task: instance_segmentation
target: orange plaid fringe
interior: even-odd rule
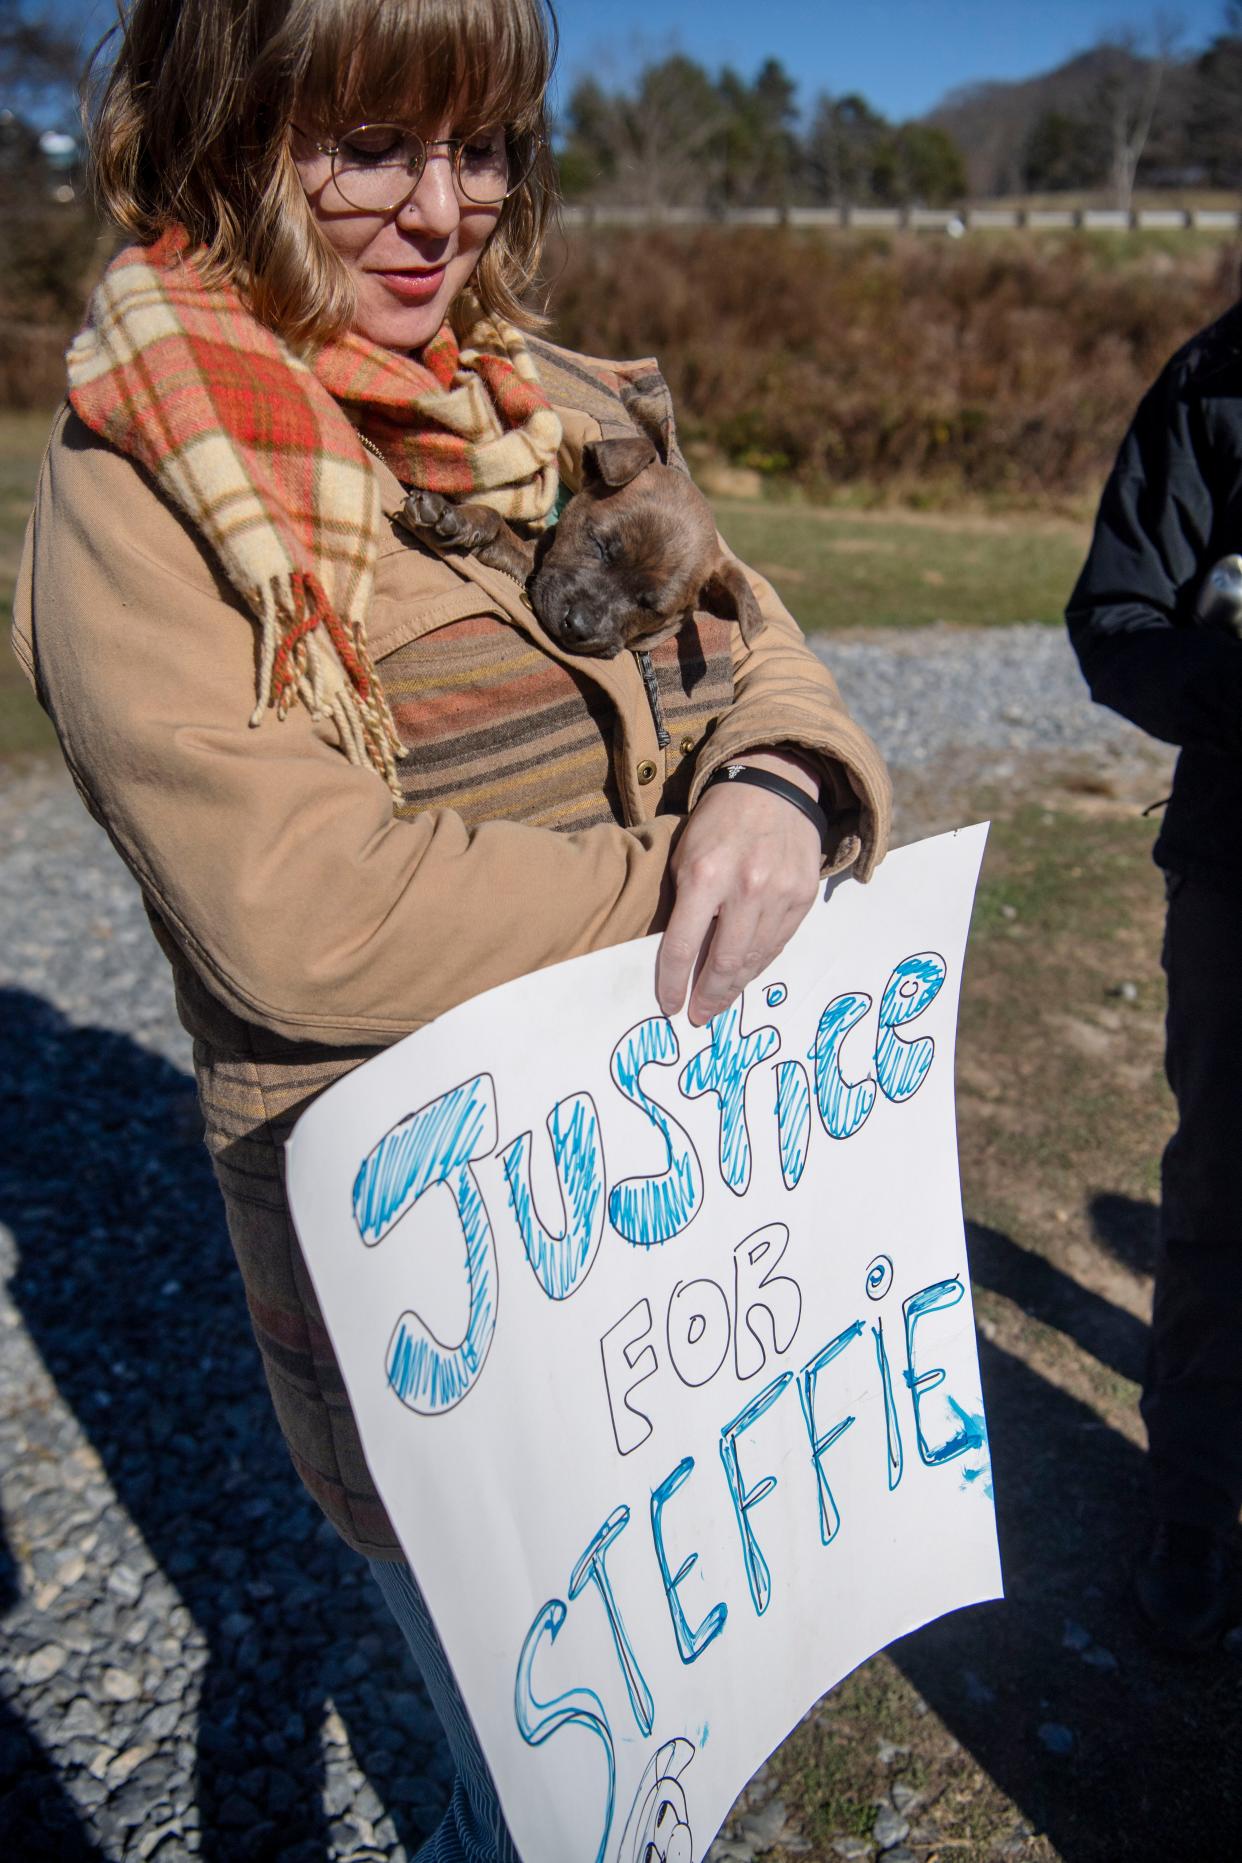
[[[349,760],[376,770],[400,800],[395,764],[402,746],[367,648],[366,626],[382,517],[375,474],[358,434],[365,433],[403,483],[489,504],[509,520],[540,528],[555,505],[560,428],[519,331],[481,314],[462,348],[446,325],[417,358],[392,353],[352,332],[303,359],[251,316],[234,286],[205,283],[179,229],[147,248],[126,248],[108,269],[67,358],[71,405],[91,430],[140,463],[211,548],[260,627],[256,725],[270,706],[282,718],[299,699],[315,717],[331,717]]]

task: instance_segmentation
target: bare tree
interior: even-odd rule
[[[703,68],[682,54],[674,54],[643,69],[631,91],[606,92],[594,78],[578,83],[569,100],[561,167],[572,191],[615,200],[654,211],[669,205],[702,206],[719,186],[724,158],[722,134],[727,118],[719,91]]]
[[[1120,26],[1101,40],[1098,50],[1108,55],[1108,63],[1100,82],[1100,103],[1111,150],[1111,179],[1116,207],[1127,212],[1131,209],[1136,174],[1155,119],[1164,82],[1182,32],[1181,22],[1169,14],[1156,15],[1147,33],[1130,26]]]
[[[718,184],[721,161],[720,138],[725,118],[719,94],[704,69],[685,56],[676,54],[642,72],[633,95],[620,100],[615,119],[618,132],[616,146],[618,181],[627,198],[648,207],[702,203]]]

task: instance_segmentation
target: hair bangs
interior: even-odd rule
[[[518,130],[542,136],[546,133],[544,99],[553,61],[555,24],[550,12],[539,5],[513,6],[510,0],[350,0],[329,0],[316,7],[297,106],[301,119],[318,128],[334,131],[364,121],[394,121],[415,126],[468,128],[503,122]]]
[[[91,176],[98,200],[117,225],[145,245],[174,224],[184,229],[209,275],[234,279],[258,317],[296,346],[321,341],[350,327],[356,306],[354,282],[315,224],[290,153],[290,127],[333,134],[364,121],[402,123],[433,135],[505,124],[516,138],[523,175],[503,206],[474,273],[471,296],[488,314],[530,329],[544,321],[523,299],[536,282],[544,235],[557,207],[557,173],[548,141],[544,96],[556,47],[556,22],[551,0],[128,0],[117,56],[110,69],[97,64],[90,102]],[[450,312],[457,319],[468,314],[464,297]]]

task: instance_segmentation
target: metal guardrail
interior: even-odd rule
[[[1008,208],[983,206],[955,209],[859,207],[831,208],[804,206],[739,208],[714,212],[699,208],[674,206],[659,208],[596,204],[565,206],[563,216],[566,226],[622,226],[677,225],[774,226],[782,224],[806,228],[939,231],[956,233],[1020,229],[1081,229],[1089,231],[1158,230],[1229,231],[1242,229],[1242,209],[1141,208],[1130,211],[1098,208]]]

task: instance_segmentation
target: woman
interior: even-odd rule
[[[368,1558],[442,1710],[462,1775],[427,1857],[511,1855],[487,1772],[373,1485],[285,1207],[280,1146],[309,1099],[372,1052],[482,989],[575,954],[662,929],[656,986],[662,1008],[705,1023],[779,952],[830,871],[870,872],[883,851],[888,803],[883,765],[768,587],[754,579],[767,628],[747,653],[726,621],[704,614],[652,657],[671,742],[663,748],[635,659],[576,660],[543,635],[518,584],[468,559],[438,559],[391,521],[412,484],[473,497],[538,530],[592,438],[645,432],[677,460],[666,389],[652,365],[593,363],[522,335],[539,321],[521,307],[554,196],[544,110],[551,18],[535,0],[136,0],[92,124],[96,183],[111,214],[136,242],[111,267],[69,360],[70,393],[45,462],[18,595],[17,641],[82,792],[139,881],[191,1035],[207,1132],[275,1405],[299,1474],[348,1543]],[[728,761],[749,763],[760,783],[707,787]]]

